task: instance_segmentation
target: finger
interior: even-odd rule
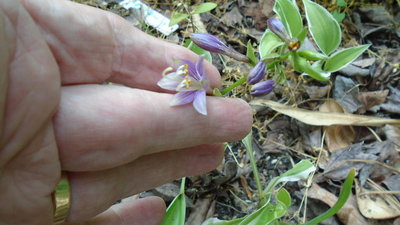
[[[121,203],[111,206],[108,210],[85,222],[77,224],[78,223],[65,223],[62,225],[129,225],[159,225],[162,221],[164,217],[165,213],[165,203],[161,198],[157,197],[146,197],[148,198],[139,199],[132,201],[125,202]]]
[[[135,28],[122,18],[114,14],[94,8],[67,1],[30,0],[23,3],[40,27],[46,40],[59,64],[63,84],[99,83],[108,80],[134,87],[139,87],[156,91],[162,91],[156,84],[160,78],[163,70],[174,65],[173,59],[187,59],[193,61],[197,60],[198,56],[187,49],[161,40],[148,35]],[[216,68],[206,61],[205,70],[209,77],[212,87],[218,87],[220,82],[220,76]]]
[[[204,116],[195,111],[191,104],[174,107],[168,106],[173,96],[169,94],[163,94],[113,85],[79,85],[81,86],[64,87],[62,91],[62,97],[58,113],[54,119],[56,136],[59,147],[61,164],[64,170],[74,171],[95,170],[110,168],[129,162],[142,155],[149,154],[166,150],[177,149],[209,143],[216,143],[239,140],[249,132],[252,122],[252,113],[249,105],[242,100],[212,97],[207,97],[208,116]]]
[[[214,168],[221,162],[223,155],[223,148],[222,144],[215,144],[213,145],[205,145],[192,148],[165,152],[144,156],[130,163],[120,167],[98,172],[81,172],[69,173],[72,194],[69,221],[76,222],[84,220],[98,214],[103,211],[116,201],[123,198],[155,187],[181,177],[199,174],[207,172]]]

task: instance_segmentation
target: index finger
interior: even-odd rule
[[[146,34],[134,27],[124,19],[114,14],[98,9],[68,1],[56,0],[52,1],[42,0],[21,1],[39,27],[60,68],[62,84],[66,85],[77,84],[99,83],[107,80],[133,87],[157,91],[161,90],[156,84],[161,77],[162,71],[166,68],[174,65],[173,59],[187,59],[193,61],[197,60],[197,55],[185,48],[156,38]],[[218,87],[220,83],[220,75],[215,67],[206,61],[205,70],[209,77],[212,87]]]

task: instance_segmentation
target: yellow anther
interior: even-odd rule
[[[187,79],[187,76],[184,80],[185,85],[186,83],[186,88],[189,88],[191,83],[191,80],[189,79]]]
[[[288,47],[290,51],[296,51],[300,46],[300,42],[298,41],[293,41],[289,43]]]
[[[188,75],[189,74],[188,65],[189,64],[184,64],[183,67],[183,73],[181,74],[185,75]]]

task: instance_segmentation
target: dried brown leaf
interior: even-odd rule
[[[210,198],[201,198],[200,200],[199,198],[193,208],[193,210],[190,214],[185,224],[186,225],[195,225],[202,224],[205,220],[207,216],[207,214],[210,208],[212,199]]]
[[[232,26],[236,24],[241,24],[243,16],[242,15],[237,7],[233,7],[232,10],[223,15],[220,20],[225,24],[228,26]]]
[[[390,140],[391,140],[396,144],[399,149],[400,145],[400,128],[395,126],[389,125],[385,125],[383,129],[387,139]]]
[[[326,131],[325,139],[328,149],[331,152],[338,149],[344,148],[349,146],[354,142],[356,137],[356,133],[352,126],[327,126],[329,127],[325,127],[325,133]],[[320,106],[320,109],[319,107],[320,112],[328,112],[344,113],[344,111],[342,107],[333,99],[328,99],[325,103]]]
[[[379,105],[385,102],[387,97],[389,93],[389,90],[385,90],[381,91],[377,91],[365,92],[360,92],[358,96],[358,99],[362,105],[362,106],[363,107],[359,108],[358,112],[363,113],[364,113],[371,108],[376,105]]]
[[[356,181],[356,194],[358,206],[361,213],[364,216],[371,219],[387,219],[394,218],[400,216],[400,203],[393,195],[387,194],[366,194],[364,193],[370,191],[359,186]],[[373,182],[369,181],[367,183],[371,191],[385,192],[386,190],[382,187]]]
[[[400,119],[388,119],[369,116],[356,115],[352,114],[342,113],[329,113],[312,111],[298,108],[292,107],[278,103],[273,101],[261,99],[256,99],[258,100],[251,101],[250,104],[255,105],[261,105],[269,107],[274,110],[296,119],[302,122],[310,125],[321,126],[343,125],[366,126],[380,126],[385,124],[400,125]]]

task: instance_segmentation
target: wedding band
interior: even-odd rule
[[[59,224],[65,221],[68,216],[70,207],[70,186],[67,175],[65,172],[63,172],[60,180],[56,186],[55,190],[53,193],[53,200],[54,208],[53,223],[55,224]]]

